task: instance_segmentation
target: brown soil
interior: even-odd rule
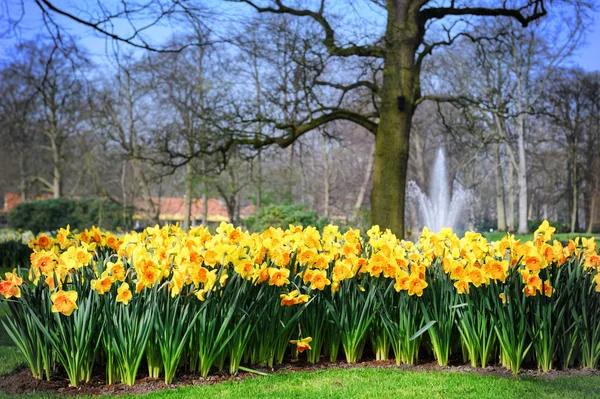
[[[104,379],[99,376],[94,378],[89,382],[76,387],[70,386],[66,376],[58,374],[51,381],[35,380],[28,369],[23,368],[13,373],[0,377],[0,393],[11,395],[45,392],[63,396],[141,394],[161,390],[194,385],[209,385],[229,381],[240,381],[250,378],[259,378],[256,374],[241,372],[234,376],[227,373],[209,376],[204,378],[197,374],[189,373],[179,375],[173,383],[168,385],[162,380],[145,377],[139,378],[132,387],[120,384],[106,385]],[[368,361],[352,364],[341,361],[332,363],[325,361],[314,365],[301,361],[297,361],[284,364],[274,369],[255,367],[255,370],[271,374],[328,369],[375,368],[396,368],[401,370],[418,371],[470,372],[477,374],[513,378],[512,374],[503,367],[491,366],[484,368],[475,368],[465,365],[439,367],[436,362],[422,363],[414,366],[404,365],[396,366],[395,361]],[[600,375],[600,370],[580,369],[570,369],[565,371],[555,370],[545,373],[535,370],[527,369],[520,372],[519,377],[552,378],[577,375],[579,376]]]

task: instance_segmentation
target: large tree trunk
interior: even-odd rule
[[[495,144],[494,147],[495,177],[496,179],[496,202],[497,224],[497,230],[500,231],[505,232],[507,227],[506,224],[505,206],[504,195],[504,185],[501,165],[500,160],[500,155],[499,144]]]
[[[415,54],[419,43],[418,10],[411,10],[407,1],[387,1],[388,17],[386,32],[386,52],[384,61],[383,80],[381,95],[380,122],[377,130],[373,187],[371,196],[372,212],[372,223],[378,225],[383,229],[387,228],[400,237],[404,236],[405,191],[409,151],[409,143],[411,123],[414,110],[415,96],[415,81],[419,72],[414,64]]]

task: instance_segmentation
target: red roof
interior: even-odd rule
[[[159,216],[160,220],[164,220],[175,221],[179,220],[183,221],[185,212],[185,202],[184,198],[178,197],[153,197],[153,202],[160,205],[160,212]],[[224,203],[218,199],[212,198],[208,200],[208,211],[207,219],[212,222],[229,221],[227,209]],[[20,194],[16,193],[6,193],[4,197],[4,210],[9,211],[22,202]],[[191,219],[195,220],[201,220],[203,213],[203,199],[192,199]],[[245,217],[255,213],[255,205],[249,205],[244,207],[240,211],[240,216]],[[138,199],[135,203],[136,209],[142,213],[147,212],[147,207],[144,201]],[[45,199],[53,197],[50,194],[44,193],[37,199]],[[144,217],[138,214],[134,218],[140,219]]]
[[[16,207],[16,206],[22,202],[21,196],[19,193],[9,192],[4,195],[4,211],[10,211]],[[53,198],[52,194],[48,193],[43,193],[35,197],[34,200],[45,199],[49,199]],[[31,200],[31,198],[28,199]]]
[[[169,221],[183,220],[185,212],[185,202],[184,198],[178,197],[160,197],[162,198],[153,197],[153,203],[160,203],[160,209],[159,216],[160,220],[171,220]],[[212,198],[208,200],[207,220],[212,222],[225,221],[229,221],[227,209],[224,203],[218,199]],[[203,199],[192,199],[191,216],[192,220],[201,220],[203,213]],[[138,200],[135,206],[141,211],[145,211],[147,208],[142,200]]]
[[[21,197],[22,196],[17,193],[6,193],[4,197],[4,210],[9,211],[11,210],[15,207],[20,203],[21,203]]]

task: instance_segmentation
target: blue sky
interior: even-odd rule
[[[600,12],[596,12],[593,21],[589,26],[584,43],[577,50],[571,60],[573,64],[579,65],[584,69],[590,71],[600,71]],[[69,29],[69,32],[81,38],[81,42],[97,61],[102,62],[107,52],[111,54],[113,49],[110,41],[100,37],[89,28],[74,23],[58,16],[57,21]],[[39,10],[32,0],[25,0],[25,16],[19,27],[19,39],[30,39],[37,35],[46,33]],[[17,40],[13,38],[0,38],[0,58],[10,58],[10,53]],[[0,9],[0,22],[3,18],[8,11],[16,15],[20,9],[20,0],[8,0],[8,9]],[[56,4],[70,8],[76,4],[80,6],[86,2],[74,2],[67,0],[56,0]],[[158,36],[156,42],[160,42],[160,37],[171,36],[163,27],[156,36]],[[126,46],[121,46],[121,50],[126,50]],[[219,1],[212,4],[219,4]]]
[[[591,26],[586,38],[587,44],[581,48],[575,56],[574,59],[580,66],[589,71],[600,71],[600,13],[596,13],[595,16],[594,22]]]

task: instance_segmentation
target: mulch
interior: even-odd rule
[[[61,396],[143,394],[156,391],[188,386],[217,384],[229,381],[241,381],[251,378],[261,378],[257,375],[249,372],[240,372],[234,376],[224,372],[203,378],[198,373],[179,373],[173,383],[168,385],[162,380],[142,376],[143,370],[133,387],[120,384],[106,385],[105,381],[100,373],[88,382],[76,387],[71,387],[65,374],[58,372],[53,376],[51,381],[37,380],[32,376],[28,368],[21,368],[13,373],[0,377],[0,392],[10,395],[38,393],[48,393]],[[600,375],[600,370],[582,369],[576,368],[565,370],[554,370],[544,373],[534,369],[525,369],[516,377],[503,367],[499,366],[491,366],[484,368],[475,368],[465,365],[440,366],[435,362],[426,362],[411,366],[407,365],[397,366],[394,361],[377,361],[373,360],[350,364],[343,361],[333,362],[323,361],[316,364],[312,364],[302,361],[292,361],[279,366],[274,369],[268,368],[256,367],[252,369],[266,373],[275,374],[336,369],[373,368],[395,368],[400,370],[417,371],[439,371],[465,373],[472,373],[480,375],[514,378],[524,377],[553,379],[559,377]]]

